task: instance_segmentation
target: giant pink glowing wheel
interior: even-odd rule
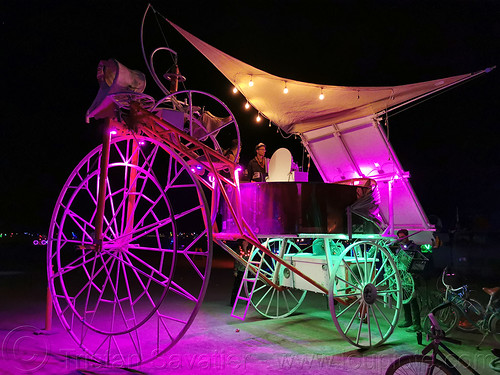
[[[113,139],[111,143],[106,194],[102,250],[94,247],[94,233],[102,146],[97,147],[84,158],[70,175],[58,199],[51,222],[47,256],[49,285],[55,309],[63,326],[82,349],[94,360],[107,365],[120,367],[137,365],[149,361],[166,352],[181,338],[192,323],[200,307],[207,288],[212,258],[212,235],[205,195],[198,181],[185,161],[171,149],[150,139],[130,136]]]
[[[399,273],[392,255],[387,247],[368,240],[356,241],[345,249],[335,262],[329,289],[329,304],[332,317],[338,331],[348,342],[360,348],[368,348],[380,345],[390,337],[397,323],[402,305],[402,288]],[[343,304],[336,300],[343,300]]]

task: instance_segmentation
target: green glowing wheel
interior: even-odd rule
[[[335,265],[330,282],[329,295],[329,304],[332,317],[339,333],[350,343],[361,348],[367,348],[383,344],[392,333],[398,320],[402,304],[402,290],[400,277],[393,256],[386,247],[370,241],[360,241],[352,244],[343,251]]]

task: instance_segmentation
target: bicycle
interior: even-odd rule
[[[492,288],[481,288],[490,296],[486,308],[476,300],[469,297],[468,285],[464,285],[458,288],[453,288],[445,282],[445,277],[447,269],[446,267],[441,275],[441,280],[446,289],[444,300],[441,304],[431,310],[431,312],[436,318],[444,332],[448,333],[458,326],[462,331],[472,331],[477,330],[484,335],[477,347],[479,347],[488,335],[492,334],[496,341],[500,343],[500,305],[498,296],[500,296],[500,287]],[[430,323],[429,319],[425,318],[423,326],[425,331],[428,332]],[[462,323],[467,323],[459,325],[460,318]]]
[[[428,316],[431,326],[430,331],[427,338],[433,340],[422,350],[422,354],[416,354],[403,356],[390,364],[386,371],[385,375],[410,374],[425,374],[429,375],[450,374],[460,374],[457,368],[452,364],[447,355],[442,352],[440,348],[444,349],[448,355],[452,357],[473,374],[480,375],[478,372],[443,343],[445,341],[460,345],[462,341],[446,337],[446,334],[439,324],[435,316],[431,312]],[[497,367],[498,357],[489,365],[493,370],[500,371]],[[495,356],[499,357],[499,352],[496,348],[491,351]],[[432,351],[431,355],[427,354]]]

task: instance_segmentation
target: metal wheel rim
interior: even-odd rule
[[[402,288],[402,304],[407,304],[413,298],[415,290],[414,285],[414,280],[411,274],[408,272],[404,270],[399,270]],[[396,295],[392,297],[396,298]]]
[[[88,250],[71,262],[73,245],[87,245],[91,243],[92,218],[96,207],[80,210],[74,204],[80,196],[89,195],[95,204],[95,189],[99,168],[99,157],[102,147],[97,147],[84,158],[70,175],[58,199],[51,222],[47,258],[49,284],[56,312],[67,331],[82,349],[96,361],[112,366],[132,366],[152,360],[172,347],[184,334],[193,321],[201,305],[208,283],[212,253],[212,241],[206,199],[199,183],[184,160],[165,146],[147,138],[120,137],[112,140],[111,146],[113,155],[118,161],[110,163],[107,196],[107,208],[111,214],[106,216],[102,254],[91,256],[92,252]],[[138,187],[140,197],[134,198],[135,205],[130,208],[135,214],[142,213],[130,238],[119,235],[120,229],[126,227],[124,201],[119,198],[125,196],[126,185],[115,189],[113,177],[129,175],[131,169],[138,173],[133,185]],[[179,233],[185,226],[188,218],[205,225],[204,230],[181,249]],[[184,188],[197,199],[192,208],[180,211],[170,196]],[[190,286],[180,281],[175,269],[182,266],[189,275],[197,277]],[[87,274],[87,281],[77,293],[70,290],[76,274]],[[132,153],[128,151],[131,144],[148,143],[136,150],[142,167],[132,164]],[[95,270],[100,268],[104,273],[101,294],[94,298],[99,276]],[[82,230],[81,239],[71,239],[68,232],[74,225]],[[198,252],[193,249],[206,241],[206,251]],[[171,244],[167,246],[166,230],[171,230]],[[122,256],[114,246],[120,239]],[[155,168],[166,164],[168,169],[155,172]],[[159,265],[147,263],[151,258],[159,260]],[[166,174],[160,183],[157,177],[160,173]],[[82,302],[79,297],[86,293],[88,297]],[[154,197],[151,185],[159,191]],[[98,256],[103,260],[96,268]],[[115,286],[107,288],[115,280]],[[90,271],[86,266],[93,264]],[[95,304],[89,304],[95,298]]]
[[[447,335],[449,333],[457,326],[460,314],[459,310],[452,304],[446,304],[437,307],[431,311],[435,317],[441,328]],[[423,328],[424,332],[430,332],[430,328],[431,324],[429,319],[427,315],[423,323]]]

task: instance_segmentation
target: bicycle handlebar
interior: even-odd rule
[[[452,288],[451,285],[447,284],[444,280],[445,275],[448,268],[449,267],[445,267],[444,269],[441,277],[442,283],[446,288],[448,290],[450,290],[454,292],[457,292],[463,289],[467,288],[467,285],[464,285],[460,287],[456,288]]]

